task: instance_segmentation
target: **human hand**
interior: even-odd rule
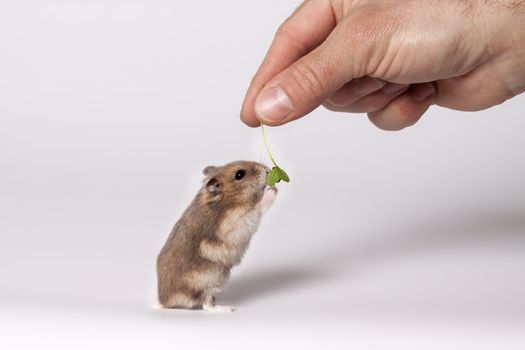
[[[281,25],[265,58],[249,86],[241,111],[241,118],[247,125],[258,126],[262,122],[269,125],[280,125],[302,117],[321,105],[333,111],[367,113],[370,120],[378,127],[387,130],[398,130],[414,124],[432,104],[464,111],[482,110],[501,103],[525,90],[525,0],[472,0],[456,1],[436,0],[432,1],[410,0],[308,0]]]

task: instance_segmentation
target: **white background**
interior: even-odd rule
[[[320,109],[300,121],[266,131],[275,157],[291,177],[292,183],[280,186],[280,197],[264,220],[241,266],[235,269],[228,289],[218,300],[239,307],[237,312],[225,315],[150,309],[155,300],[155,259],[172,226],[200,186],[202,167],[240,159],[267,161],[259,129],[251,129],[240,123],[238,115],[244,93],[277,28],[297,5],[296,1],[18,1],[0,1],[0,347],[4,349],[192,348],[267,349],[271,347],[365,349],[523,349],[525,345],[525,95],[484,112],[464,113],[434,107],[416,126],[395,134],[378,130],[362,115],[336,114]]]

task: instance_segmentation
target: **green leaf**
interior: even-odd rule
[[[286,182],[288,182],[290,181],[289,177],[285,171],[280,168],[280,167],[277,166],[274,168],[276,173],[278,174],[279,178]]]
[[[273,187],[277,183],[278,183],[282,180],[286,182],[289,182],[290,180],[286,172],[277,166],[274,166],[270,171],[267,176],[266,181],[267,185]]]
[[[271,169],[267,176],[266,181],[267,185],[272,187],[281,180],[280,176],[279,176],[278,172],[274,171],[277,169],[275,167]]]

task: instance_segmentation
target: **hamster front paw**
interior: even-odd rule
[[[275,200],[277,195],[277,189],[274,187],[266,187],[262,198],[260,203],[261,209],[261,211],[263,214],[271,207]]]

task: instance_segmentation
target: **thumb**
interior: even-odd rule
[[[348,47],[353,45],[347,40],[340,38],[341,22],[322,44],[292,64],[267,83],[259,93],[255,101],[255,114],[258,120],[269,125],[280,125],[302,117],[319,106],[350,80],[366,75],[364,51],[359,47]],[[348,52],[353,52],[350,58]]]

